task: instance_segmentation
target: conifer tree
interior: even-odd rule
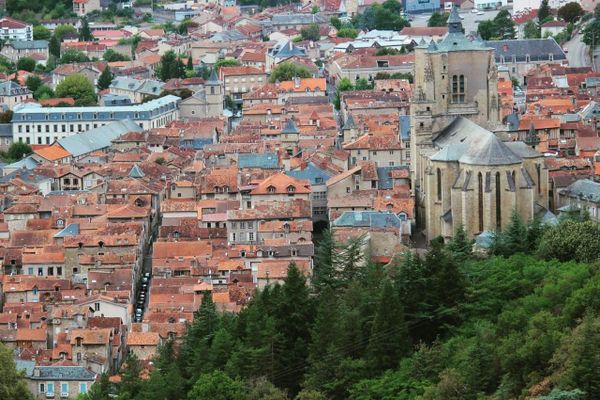
[[[108,89],[114,78],[114,76],[110,69],[110,68],[107,64],[106,66],[100,75],[98,79],[97,86],[99,90],[101,90]]]
[[[141,366],[137,357],[134,353],[130,352],[127,355],[123,363],[121,374],[122,378],[121,382],[119,386],[119,390],[123,399],[133,399],[139,394],[142,383],[140,378]]]
[[[192,71],[194,69],[193,65],[193,61],[191,55],[188,57],[186,69],[189,71]]]
[[[49,53],[57,59],[59,59],[61,55],[60,52],[60,45],[61,41],[56,35],[52,35],[52,36],[49,42]]]
[[[470,257],[472,253],[473,241],[469,239],[462,223],[456,230],[454,237],[450,241],[447,246],[448,251],[459,261],[463,261]]]
[[[312,284],[316,292],[319,293],[327,287],[331,287],[336,284],[334,260],[335,246],[332,230],[326,229],[323,233],[315,252],[314,262],[315,261],[312,278]]]
[[[79,36],[80,41],[86,42],[90,41],[93,41],[94,38],[91,31],[87,17],[84,16],[81,20],[81,26]]]
[[[376,312],[371,331],[367,351],[367,359],[374,372],[381,372],[396,367],[401,359],[409,353],[410,349],[410,340],[406,323],[404,317],[403,306],[398,297],[397,293],[394,289],[390,280],[386,279],[384,282],[380,297],[376,308]]]

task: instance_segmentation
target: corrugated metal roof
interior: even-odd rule
[[[111,146],[111,141],[123,134],[129,132],[140,132],[144,130],[137,124],[130,120],[112,122],[102,127],[96,128],[83,133],[59,139],[58,143],[75,157]]]

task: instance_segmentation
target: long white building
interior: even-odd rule
[[[179,118],[179,112],[178,105],[181,99],[176,96],[168,95],[142,104],[123,106],[101,107],[43,107],[35,103],[26,103],[15,106],[12,122],[13,141],[18,141],[30,144],[50,144],[59,139],[70,136],[103,126],[111,122],[129,119],[135,122],[143,129],[148,129],[166,126],[170,122]]]

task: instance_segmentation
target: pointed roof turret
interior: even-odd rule
[[[447,21],[448,27],[448,32],[451,33],[462,33],[462,22],[458,12],[458,7],[454,6],[451,11],[449,17]]]
[[[129,173],[129,177],[139,179],[139,178],[143,178],[145,175],[142,170],[141,170],[137,164],[134,164]]]
[[[221,83],[217,76],[215,69],[214,68],[211,70],[211,74],[208,80],[209,81],[206,81],[205,85],[212,85],[217,86],[215,85],[220,85]]]
[[[430,50],[434,51],[438,49],[436,42],[432,39],[430,43],[429,42],[428,50]]]
[[[291,118],[289,119],[288,119],[281,133],[286,134],[297,134],[300,132],[299,131],[293,119]]]
[[[352,114],[348,114],[348,116],[342,128],[344,130],[356,129],[356,127]]]

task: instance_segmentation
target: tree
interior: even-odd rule
[[[77,30],[76,29],[73,25],[72,25],[63,24],[59,25],[55,28],[53,36],[58,39],[59,44],[65,36],[71,34],[77,34]]]
[[[108,89],[114,78],[114,74],[111,72],[110,68],[107,64],[106,66],[100,75],[98,79],[97,86],[99,90],[101,90]]]
[[[444,27],[447,25],[447,21],[449,16],[449,13],[441,13],[436,11],[432,13],[432,14],[428,21],[428,27]]]
[[[112,49],[108,48],[110,49],[107,49],[103,56],[103,59],[108,62],[129,61],[130,61],[130,57],[127,56],[117,52]]]
[[[315,260],[313,274],[311,281],[314,289],[317,293],[324,289],[335,285],[336,281],[336,274],[334,266],[334,262],[335,244],[332,231],[329,228],[323,231],[320,240],[315,251]]]
[[[167,81],[174,78],[185,78],[185,67],[183,63],[173,50],[168,50],[162,57],[159,65],[157,69],[157,74],[162,81]]]
[[[140,391],[142,384],[140,376],[142,369],[137,356],[132,352],[128,352],[121,367],[121,381],[119,385],[119,390],[122,396],[124,394],[126,399],[132,399],[136,397]]]
[[[573,260],[581,262],[592,262],[598,259],[600,255],[600,227],[596,222],[590,221],[583,221],[583,222],[567,219],[554,226],[547,228],[542,235],[538,249],[538,254],[545,259],[557,259],[561,261],[568,261]]]
[[[95,39],[94,38],[91,31],[87,17],[84,16],[81,20],[81,26],[79,34],[79,40],[82,41],[87,42],[92,41]]]
[[[190,55],[187,60],[186,70],[187,69],[189,71],[193,71],[194,69],[192,56]]]
[[[60,59],[60,64],[80,63],[84,62],[88,62],[90,61],[88,57],[82,52],[74,49],[70,49],[66,51],[65,51]]]
[[[49,42],[49,53],[53,56],[57,58],[60,58],[60,43],[61,43],[56,34],[54,34],[51,38]]]
[[[6,124],[11,123],[14,113],[12,110],[6,110],[8,111],[1,112],[0,115],[0,123],[2,123]]]
[[[340,30],[342,26],[342,24],[341,20],[337,17],[331,17],[330,20],[330,24],[336,28],[338,30]]]
[[[587,25],[583,30],[584,35],[583,36],[583,42],[589,46],[593,46],[597,45],[600,41],[600,18],[597,17],[589,23]]]
[[[220,59],[215,63],[213,67],[217,72],[219,71],[221,67],[236,66],[237,66],[241,65],[239,61],[235,59]]]
[[[496,31],[496,27],[493,20],[485,20],[487,21],[482,21],[479,23],[477,31],[483,40],[490,40],[495,37]]]
[[[50,39],[52,35],[50,31],[45,27],[41,25],[37,25],[33,27],[33,36],[34,40],[48,40]]]
[[[13,142],[8,149],[6,153],[3,157],[6,161],[10,162],[14,162],[19,160],[32,153],[33,151],[31,147],[27,144],[22,142]]]
[[[358,36],[358,32],[356,29],[352,28],[341,28],[343,29],[339,29],[337,33],[337,37],[344,38],[355,38]]]
[[[92,105],[96,103],[96,97],[95,90],[91,82],[84,76],[80,74],[75,74],[67,77],[56,86],[56,95],[59,97],[70,97],[74,99],[77,105]]]
[[[454,235],[448,244],[447,249],[457,260],[462,261],[466,260],[471,256],[472,252],[473,244],[473,240],[469,239],[462,223],[456,230]]]
[[[538,18],[538,23],[541,25],[549,20],[553,19],[552,15],[548,0],[541,0],[540,9],[539,7],[537,16]]]
[[[494,19],[495,33],[496,31],[495,37],[502,39],[514,39],[516,34],[515,29],[515,24],[508,10],[501,10]]]
[[[374,85],[371,81],[370,83],[366,78],[361,78],[357,80],[355,84],[355,90],[369,90],[373,89]]]
[[[41,87],[42,83],[41,78],[40,80],[39,76],[35,75],[32,74],[27,77],[26,81],[26,85],[29,90],[33,93]]]
[[[37,62],[33,59],[29,57],[23,57],[18,60],[16,68],[17,67],[18,70],[24,70],[29,72],[33,72],[36,66]]]
[[[404,317],[404,313],[403,306],[390,280],[386,279],[383,284],[380,297],[376,308],[376,312],[371,331],[367,351],[367,357],[371,366],[374,371],[382,372],[386,370],[397,366],[401,358],[407,355],[410,350],[410,340],[406,323]]]
[[[50,87],[46,85],[42,85],[35,91],[33,95],[36,100],[42,100],[51,98],[55,97],[55,95],[54,91]]]
[[[563,6],[558,9],[558,16],[568,23],[575,23],[579,18],[585,14],[585,13],[580,4],[576,2],[569,2]]]
[[[287,400],[288,398],[285,393],[276,387],[264,377],[262,377],[252,381],[247,395],[246,400]]]
[[[233,379],[221,371],[216,371],[206,374],[202,374],[194,384],[188,395],[188,400],[245,400],[247,397],[247,390],[243,382],[236,379]]]
[[[318,24],[314,23],[312,23],[306,27],[302,28],[300,32],[301,34],[302,40],[305,40],[316,41],[320,40],[320,29]]]
[[[105,373],[101,375],[99,380],[93,384],[88,392],[83,397],[84,400],[105,400],[110,398],[110,390],[111,386],[108,375],[109,374]]]
[[[304,66],[303,66],[288,62],[283,62],[278,65],[273,69],[269,78],[269,82],[273,83],[277,81],[289,81],[295,78],[308,78],[312,76],[310,71]]]
[[[2,378],[0,381],[0,399],[19,399],[28,400],[33,398],[27,387],[25,380],[24,375],[21,371],[17,371],[13,358],[12,351],[5,346],[4,344],[0,343],[0,375]]]
[[[530,20],[525,23],[524,28],[524,37],[530,39],[540,38],[540,29],[538,25],[532,20]]]

